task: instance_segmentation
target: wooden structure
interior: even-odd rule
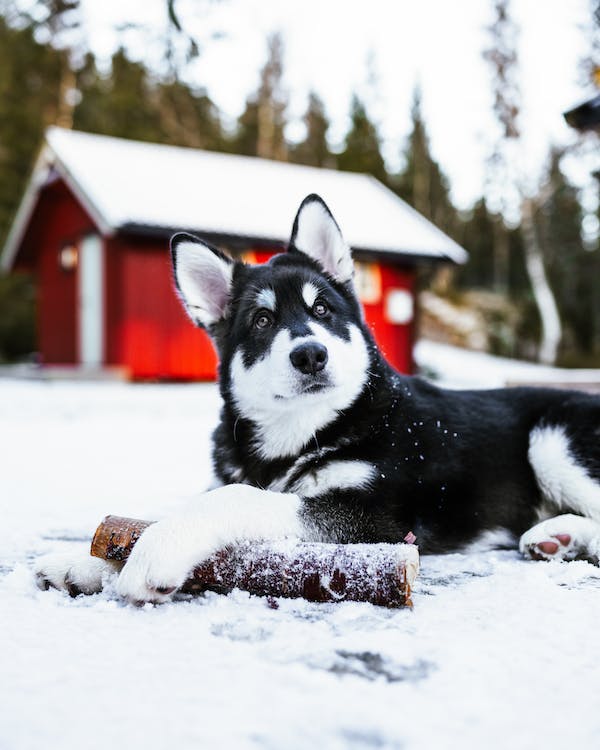
[[[414,331],[414,296],[417,265],[427,262],[465,262],[466,252],[370,176],[280,163],[256,158],[136,142],[51,127],[0,259],[2,270],[25,269],[36,274],[38,295],[38,349],[43,364],[80,366],[89,368],[118,367],[135,379],[213,379],[216,374],[216,356],[206,334],[191,325],[174,294],[168,255],[169,234],[179,230],[194,232],[236,256],[257,263],[284,249],[297,207],[306,194],[317,191],[331,207],[358,262],[357,281],[369,324],[389,361],[401,371],[411,372]]]

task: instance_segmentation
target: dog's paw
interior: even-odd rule
[[[53,553],[37,559],[34,568],[34,572],[37,586],[44,590],[51,588],[67,591],[73,597],[83,594],[94,594],[102,590],[105,576],[114,571],[113,567],[105,561],[92,557],[87,552],[76,556],[72,553]]]
[[[591,519],[569,514],[565,514],[541,522],[522,535],[519,545],[521,553],[530,559],[537,560],[562,560],[567,561],[582,557],[592,559],[597,559],[600,543],[600,524]]]
[[[132,551],[117,581],[116,589],[118,594],[133,604],[154,603],[166,603],[176,590],[180,588],[194,567],[202,558],[202,552],[196,544],[189,546],[184,529],[173,518],[152,525],[145,530]]]
[[[298,538],[304,529],[299,513],[301,502],[296,495],[267,491],[245,485],[229,485],[204,494],[197,502],[195,511],[157,522],[146,529],[137,542],[117,581],[117,592],[132,603],[162,603],[169,600],[173,593],[181,587],[196,566],[218,550],[241,540],[276,539],[291,536]]]

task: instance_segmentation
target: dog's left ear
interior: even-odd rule
[[[340,229],[325,202],[317,194],[311,194],[302,201],[294,222],[288,252],[301,252],[317,262],[325,272],[339,282],[346,283],[352,279],[354,268],[350,248],[343,239]]]
[[[196,325],[209,329],[213,325],[227,316],[230,299],[234,265],[234,261],[216,248],[194,236],[186,233],[178,233],[171,238],[170,247],[173,274],[178,293],[189,316]]]

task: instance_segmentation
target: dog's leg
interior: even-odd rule
[[[274,539],[286,537],[306,538],[309,531],[302,518],[302,503],[299,496],[268,491],[245,485],[229,485],[204,494],[193,511],[158,522],[147,528],[136,544],[117,581],[117,592],[131,602],[165,602],[182,585],[194,567],[219,549],[243,539]]]
[[[597,438],[590,432],[576,432],[571,436],[565,427],[560,425],[550,426],[542,425],[531,431],[528,457],[535,474],[537,482],[543,496],[556,510],[571,511],[600,521],[600,478],[599,471],[600,459],[598,455]],[[587,415],[580,410],[577,414],[581,414],[580,422],[584,422]]]
[[[42,589],[54,588],[68,591],[72,597],[82,594],[90,594],[97,593],[102,590],[104,582],[107,576],[122,569],[122,563],[101,560],[90,556],[90,554],[83,552],[77,555],[70,553],[52,553],[37,559],[34,571],[38,587]]]
[[[597,563],[600,558],[600,523],[592,519],[572,514],[564,514],[542,521],[521,536],[519,547],[522,554],[532,559],[541,560],[570,560],[580,557],[589,559]]]

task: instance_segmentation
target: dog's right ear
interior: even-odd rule
[[[324,271],[339,282],[345,284],[352,281],[354,269],[350,248],[344,240],[338,225],[330,210],[321,197],[315,194],[310,194],[302,202],[298,210],[293,226],[288,251],[302,253],[318,263]]]
[[[195,324],[207,328],[227,316],[230,301],[234,261],[217,249],[196,237],[186,233],[178,233],[171,238],[170,246],[173,275],[177,289],[188,314]]]

